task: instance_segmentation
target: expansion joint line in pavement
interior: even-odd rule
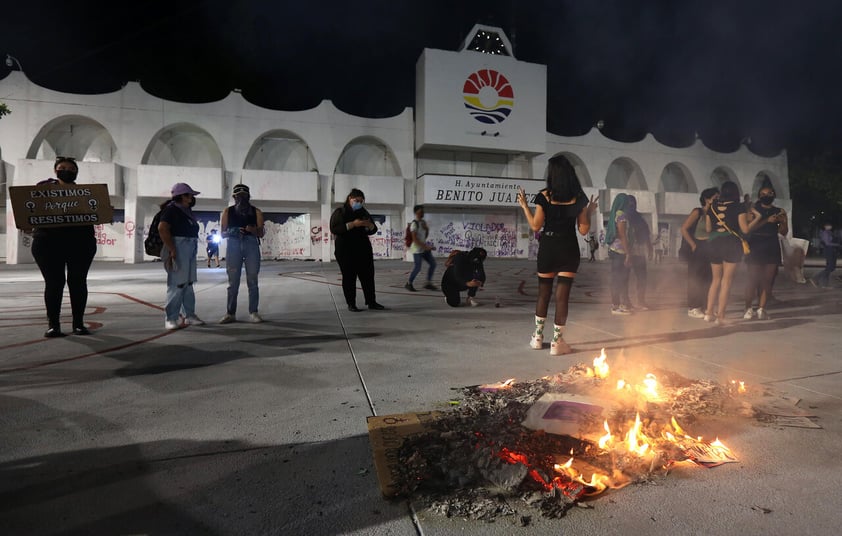
[[[350,340],[342,317],[331,285],[328,285],[327,287],[337,315],[341,329],[350,353],[352,360],[372,414],[374,416],[378,416],[362,373],[352,344]],[[323,268],[323,263],[320,263],[320,269],[322,272],[322,276],[326,278]]]

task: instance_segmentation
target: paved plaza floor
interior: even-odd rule
[[[721,329],[687,316],[684,304],[685,266],[675,263],[650,266],[648,293],[652,310],[625,317],[610,315],[607,262],[583,263],[572,293],[567,339],[576,353],[560,357],[529,349],[536,285],[533,261],[488,259],[488,285],[479,293],[480,307],[448,308],[440,292],[403,290],[410,263],[388,261],[376,262],[378,299],[389,310],[349,313],[343,301],[337,265],[314,262],[264,262],[260,278],[262,324],[216,324],[225,312],[226,276],[224,269],[200,269],[197,291],[198,314],[209,323],[171,332],[164,331],[165,274],[159,262],[135,265],[96,262],[90,273],[87,317],[94,334],[44,340],[43,282],[34,266],[0,266],[0,532],[6,534],[215,534],[223,535],[444,534],[834,534],[842,523],[839,490],[842,485],[842,283],[833,278],[834,289],[818,289],[779,278],[769,321],[741,321],[742,278],[735,283],[729,313],[732,324]],[[639,363],[671,370],[690,378],[737,379],[800,399],[799,407],[813,410],[821,430],[775,426],[748,419],[724,419],[716,431],[741,461],[713,469],[681,469],[654,483],[610,491],[561,519],[534,518],[527,528],[516,517],[501,517],[494,523],[440,517],[401,501],[381,498],[366,429],[366,416],[440,409],[454,396],[453,388],[510,378],[535,379],[593,359],[603,347],[611,360]],[[246,293],[243,277],[239,317],[246,320]]]

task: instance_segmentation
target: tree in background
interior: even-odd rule
[[[842,222],[842,154],[831,149],[804,151],[792,150],[789,154],[789,167],[790,191],[793,204],[792,216],[794,236],[805,238],[814,238],[825,221],[833,222],[836,229]]]

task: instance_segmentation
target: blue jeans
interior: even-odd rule
[[[174,269],[167,269],[167,289],[165,311],[166,319],[174,322],[178,321],[179,314],[183,312],[185,317],[195,316],[195,295],[193,287],[193,283],[197,281],[197,271],[196,260],[198,244],[198,238],[181,237],[177,236],[173,238],[176,249],[176,256]],[[168,249],[165,244],[160,255],[164,259],[168,259]]]
[[[260,250],[258,238],[251,235],[247,235],[240,237],[229,237],[227,244],[226,262],[229,285],[227,291],[227,314],[235,315],[237,308],[237,301],[243,264],[245,263],[246,277],[249,299],[249,314],[258,312],[259,299],[258,276],[260,269]]]
[[[428,283],[431,282],[433,277],[436,266],[436,262],[431,251],[427,250],[421,253],[417,253],[413,254],[414,262],[414,267],[409,277],[409,283],[412,284],[421,269],[422,264],[422,260],[426,260],[429,266],[427,276]]]

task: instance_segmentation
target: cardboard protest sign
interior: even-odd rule
[[[97,225],[113,222],[113,208],[110,202],[107,184],[42,184],[33,186],[12,186],[9,190],[16,226],[20,230],[28,231],[36,227],[58,227],[84,225]]]

